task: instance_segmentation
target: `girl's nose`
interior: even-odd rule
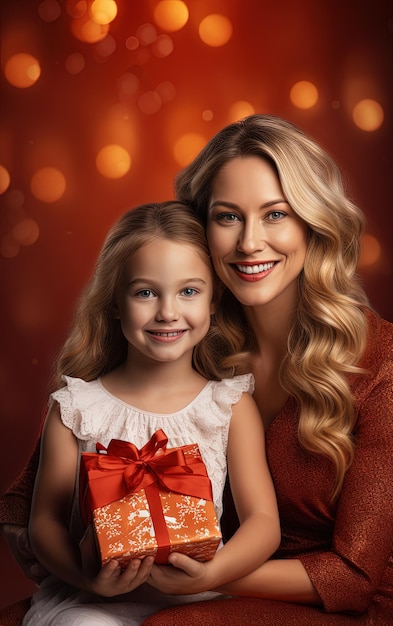
[[[178,309],[176,305],[176,299],[171,297],[172,298],[162,298],[159,302],[159,306],[155,317],[156,321],[169,322],[175,321],[179,319],[179,314]]]

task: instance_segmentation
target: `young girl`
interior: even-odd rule
[[[51,574],[43,581],[24,620],[23,625],[139,624],[145,616],[167,605],[190,601],[190,596],[167,596],[145,583],[153,566],[153,557],[132,560],[124,571],[114,559],[93,575],[87,574],[81,554],[90,551],[86,539],[78,546],[83,534],[78,507],[78,459],[82,451],[95,451],[96,441],[107,446],[112,438],[131,441],[140,449],[158,429],[163,429],[168,437],[168,448],[197,443],[211,479],[217,518],[222,514],[222,496],[228,459],[229,476],[241,524],[237,534],[205,564],[189,589],[180,589],[178,593],[198,593],[213,589],[248,574],[264,562],[278,547],[280,535],[276,500],[265,456],[263,425],[251,395],[253,383],[250,375],[230,377],[232,373],[217,366],[227,347],[225,332],[218,332],[211,320],[214,310],[213,276],[203,227],[184,204],[176,202],[167,203],[141,206],[125,214],[111,230],[99,256],[95,271],[80,301],[71,332],[58,358],[55,386],[43,432],[39,467],[35,485],[29,530],[31,543],[38,558]],[[200,599],[213,594],[200,594]]]

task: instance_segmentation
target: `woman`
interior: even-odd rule
[[[393,443],[393,336],[392,327],[368,308],[367,299],[355,275],[363,224],[361,213],[345,196],[337,167],[322,149],[295,127],[275,117],[256,115],[222,129],[178,177],[176,184],[177,198],[191,203],[205,223],[214,266],[223,285],[221,305],[216,312],[216,323],[229,326],[232,336],[232,355],[228,357],[237,373],[252,367],[256,381],[255,398],[265,423],[268,458],[277,493],[282,529],[282,543],[274,558],[249,575],[219,590],[237,596],[253,596],[172,609],[150,618],[145,624],[264,624],[269,625],[330,624],[390,624],[393,611],[392,512],[393,482],[392,451]],[[179,589],[184,570],[198,577],[198,564],[177,555]],[[168,583],[165,571],[154,569],[150,582],[163,589]]]
[[[345,196],[339,171],[328,155],[293,125],[275,117],[256,115],[222,129],[176,178],[177,198],[190,203],[205,224],[214,267],[223,285],[220,308],[216,312],[216,321],[232,329],[233,346],[230,361],[238,373],[251,367],[256,381],[255,397],[265,425],[268,457],[277,493],[282,529],[282,543],[275,557],[247,576],[219,589],[234,596],[252,596],[260,600],[234,599],[171,610],[146,620],[146,624],[182,624],[389,624],[393,618],[393,360],[393,325],[380,319],[367,305],[367,299],[355,275],[363,226],[362,214]],[[177,560],[179,587],[185,575],[198,577],[198,564],[180,555]],[[168,584],[164,569],[152,568],[151,582],[163,590],[176,587],[172,579]]]

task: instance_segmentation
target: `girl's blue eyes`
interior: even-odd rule
[[[155,296],[156,294],[152,290],[148,289],[143,289],[145,290],[138,291],[135,295],[138,297],[145,299],[151,298]],[[188,287],[188,288],[183,289],[180,293],[185,296],[187,297],[191,297],[197,294],[198,293],[197,289]]]

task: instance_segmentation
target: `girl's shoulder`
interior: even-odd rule
[[[238,402],[243,393],[248,393],[252,395],[254,391],[254,378],[253,374],[249,373],[247,374],[237,375],[230,378],[226,378],[219,381],[212,381],[213,397],[216,401],[222,398],[227,398],[232,404]]]

